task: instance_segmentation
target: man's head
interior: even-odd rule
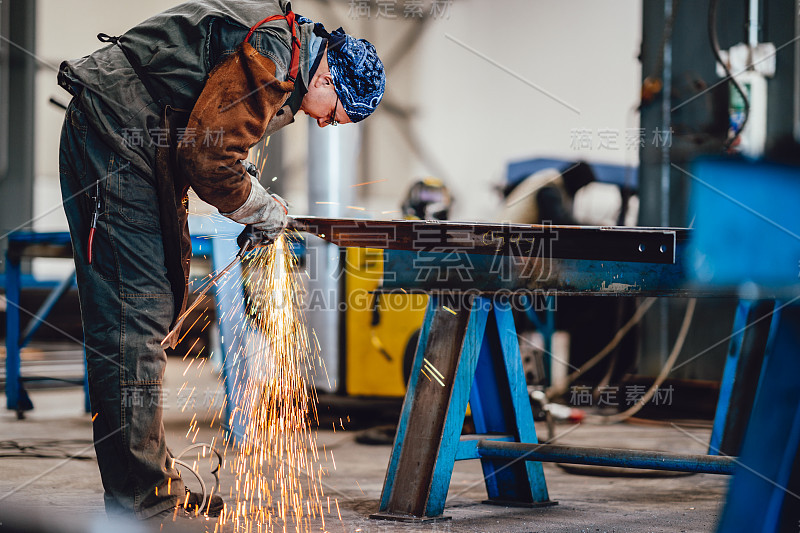
[[[375,110],[382,99],[385,86],[385,75],[383,66],[372,44],[362,39],[356,39],[348,35],[341,28],[329,34],[326,50],[315,73],[309,82],[308,91],[302,101],[301,110],[316,120],[319,126],[323,127],[335,121],[342,124],[361,121]]]
[[[309,83],[308,90],[302,101],[301,108],[306,114],[315,119],[320,127],[324,127],[332,122],[333,117],[340,124],[350,123],[352,121],[339,101],[339,97],[328,65],[327,54],[323,54],[321,61]]]

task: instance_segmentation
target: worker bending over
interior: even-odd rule
[[[85,57],[62,63],[58,83],[74,96],[66,112],[60,147],[60,174],[63,199],[73,245],[86,348],[95,447],[103,485],[106,510],[111,515],[133,515],[139,519],[169,515],[188,498],[166,443],[162,417],[162,382],[167,357],[160,344],[186,303],[191,244],[187,222],[188,188],[233,221],[254,225],[274,237],[287,225],[286,202],[266,190],[242,165],[252,145],[291,122],[300,110],[316,120],[320,127],[361,121],[375,110],[382,98],[385,82],[383,66],[370,42],[350,37],[341,28],[329,34],[324,27],[294,13],[286,0],[193,0],[150,18],[119,37],[97,36],[108,45]],[[220,512],[223,503],[217,496],[206,509],[212,515]],[[199,505],[199,496],[189,493],[189,504]]]

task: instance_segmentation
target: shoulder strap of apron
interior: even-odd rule
[[[256,29],[265,23],[280,19],[285,19],[289,25],[292,35],[291,58],[289,73],[289,77],[290,81],[295,82],[299,72],[300,41],[297,35],[296,20],[295,12],[289,10],[286,15],[274,15],[266,18],[260,21],[250,28],[244,42],[248,42]]]

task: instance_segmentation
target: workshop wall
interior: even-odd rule
[[[417,133],[449,174],[443,177],[453,184],[458,202],[454,215],[464,219],[492,219],[500,202],[491,187],[502,180],[508,160],[536,157],[584,158],[591,161],[636,165],[638,161],[638,150],[626,150],[625,129],[638,127],[638,117],[632,110],[637,102],[640,79],[637,58],[641,27],[640,2],[633,0],[609,2],[576,1],[560,2],[555,0],[488,2],[473,0],[453,3],[452,16],[425,34],[418,75],[432,91],[426,96],[420,91]],[[598,149],[600,129],[618,132],[618,149]],[[576,129],[591,133],[591,148],[578,149],[572,138]]]
[[[99,0],[37,0],[36,52],[39,59],[36,82],[35,135],[36,156],[35,165],[34,214],[39,217],[33,227],[37,230],[66,230],[67,222],[62,209],[52,209],[60,204],[61,198],[58,176],[58,148],[64,111],[48,101],[52,97],[66,105],[72,97],[57,85],[57,70],[62,61],[87,55],[104,45],[95,38],[101,32],[111,35],[118,35],[154,14],[180,2],[176,0],[103,1]]]

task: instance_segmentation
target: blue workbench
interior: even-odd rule
[[[23,381],[50,379],[83,386],[84,390],[84,408],[86,412],[90,411],[87,376],[85,370],[83,379],[73,380],[51,377],[26,378],[21,375],[21,366],[20,351],[30,340],[41,325],[46,322],[47,317],[57,302],[75,283],[74,269],[56,286],[36,313],[24,312],[32,315],[21,335],[21,310],[20,301],[23,277],[21,271],[22,258],[44,257],[55,258],[72,258],[72,247],[68,232],[47,232],[17,231],[9,234],[5,273],[6,317],[6,382],[5,387],[7,408],[16,411],[19,418],[23,417],[23,412],[33,408],[33,404],[24,389]]]

